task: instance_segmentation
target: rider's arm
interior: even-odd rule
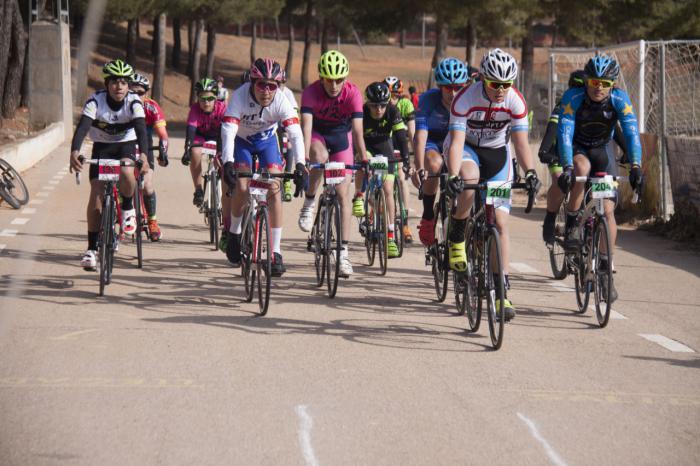
[[[306,155],[304,141],[304,136],[300,125],[299,124],[297,119],[295,118],[296,121],[287,125],[284,125],[290,143],[295,165],[299,163],[304,163]]]
[[[427,129],[417,129],[414,140],[414,159],[415,169],[419,171],[424,169],[424,162],[425,150],[428,134]]]
[[[312,137],[313,117],[312,113],[306,113],[302,111],[302,125],[301,123],[302,128],[304,151],[304,156],[306,161],[310,161],[310,150]]]
[[[450,128],[450,145],[448,151],[448,159],[447,164],[449,176],[453,176],[458,175],[461,167],[466,135],[465,131],[459,128]]]
[[[149,144],[149,140],[146,127],[145,118],[139,117],[132,120],[133,125],[136,135],[140,153],[145,154],[148,150]]]
[[[354,143],[354,147],[355,147],[360,156],[360,160],[365,161],[367,160],[367,156],[363,133],[363,117],[357,118],[352,118],[352,131]]]
[[[235,139],[239,126],[239,120],[231,116],[225,116],[221,127],[222,157],[222,162],[225,163],[234,161],[234,153]]]
[[[557,105],[553,110],[549,118],[543,138],[538,151],[539,158],[542,163],[546,163],[545,158],[553,149],[556,143],[559,115],[559,110]]]
[[[187,125],[186,129],[185,140],[185,150],[189,150],[194,140],[196,133],[197,128],[195,126]]]
[[[391,119],[392,128],[391,129],[397,143],[398,147],[394,147],[400,151],[401,158],[404,163],[408,163],[408,155],[409,157],[408,146],[407,131],[406,126],[404,123],[402,115],[396,107],[388,107],[387,112],[391,109],[391,113],[389,116]]]
[[[628,151],[628,157],[633,165],[641,165],[642,157],[642,151],[638,127],[637,119],[632,107],[630,99],[626,92],[620,89],[613,89],[611,98],[615,109],[616,109]]]
[[[534,170],[535,166],[530,147],[528,138],[529,132],[529,114],[524,99],[521,97],[513,100],[512,106],[511,137],[518,162],[525,172]]]
[[[71,152],[79,152],[82,144],[90,129],[94,120],[86,115],[82,115],[74,133],[73,138],[71,144]]]
[[[560,163],[563,167],[569,166],[573,166],[573,142],[576,120],[576,111],[585,93],[585,89],[579,89],[573,88],[566,91],[562,97],[560,105],[560,111],[557,135],[557,146]]]
[[[613,138],[622,151],[625,156],[627,155],[628,151],[627,146],[621,126],[618,121],[615,127],[613,134]]]

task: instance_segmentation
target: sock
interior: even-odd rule
[[[342,240],[341,243],[341,249],[347,252],[348,248],[349,241]]]
[[[238,217],[231,215],[230,225],[229,230],[230,233],[240,235],[241,233],[242,228],[241,228],[243,216]]]
[[[467,219],[457,219],[452,216],[450,223],[449,240],[453,243],[459,243],[465,241],[465,231]]]
[[[423,194],[423,213],[422,218],[428,220],[432,220],[434,217],[434,204],[436,195],[431,195]]]
[[[144,194],[143,198],[146,211],[148,215],[149,219],[156,219],[156,193],[154,192],[151,194]]]
[[[304,201],[303,207],[306,208],[313,208],[315,205],[315,195],[313,196],[305,196]]]
[[[126,211],[134,209],[133,202],[133,197],[122,197],[122,210]]]
[[[99,232],[92,232],[88,231],[88,249],[91,250],[97,250],[97,244],[99,236]]]
[[[578,216],[578,212],[570,213],[572,212],[567,212],[566,221],[566,229],[568,230],[574,228],[576,225],[577,220]]]
[[[272,246],[273,253],[277,253],[280,254],[281,252],[280,246],[282,234],[282,229],[281,227],[279,228],[271,228],[271,232]]]
[[[555,221],[557,214],[557,212],[552,212],[546,211],[545,220],[546,223],[548,221],[553,223]]]
[[[356,191],[355,196],[355,198],[362,198],[364,193],[361,191]]]

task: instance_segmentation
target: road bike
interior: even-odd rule
[[[434,286],[438,302],[442,302],[446,299],[447,293],[450,267],[448,255],[447,234],[449,223],[450,213],[454,201],[449,198],[445,190],[446,183],[448,175],[444,164],[440,174],[430,174],[425,178],[439,178],[439,196],[434,208],[435,218],[435,241],[432,245],[425,247],[425,264],[431,267],[431,272],[434,279]],[[421,182],[418,196],[419,200],[423,200],[423,187]]]
[[[373,265],[378,254],[379,260],[380,274],[385,275],[387,271],[388,254],[387,245],[388,240],[387,207],[386,195],[383,189],[383,184],[389,168],[389,159],[382,155],[376,155],[369,158],[368,168],[369,172],[363,183],[366,187],[367,193],[364,197],[364,204],[365,216],[359,219],[360,225],[360,233],[364,240],[369,266]]]
[[[214,246],[214,250],[218,250],[219,234],[219,227],[223,224],[222,213],[222,203],[221,205],[222,194],[217,145],[217,141],[206,141],[200,146],[192,146],[195,147],[201,147],[202,155],[207,157],[207,167],[203,176],[204,180],[204,200],[199,210],[204,216],[205,223],[209,228],[209,240]]]
[[[24,181],[18,172],[4,159],[0,158],[0,197],[15,209],[19,209],[23,205],[27,204],[29,200],[29,192]]]

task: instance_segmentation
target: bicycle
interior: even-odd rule
[[[387,243],[388,241],[387,208],[386,196],[382,186],[389,167],[389,160],[386,156],[376,155],[370,158],[368,166],[369,174],[365,179],[363,184],[367,187],[367,194],[364,199],[365,216],[360,219],[360,233],[364,238],[369,267],[374,264],[377,251],[379,256],[380,275],[385,275],[387,271],[388,255]]]
[[[80,160],[82,164],[98,165],[98,171],[97,180],[105,182],[102,206],[102,211],[98,241],[98,253],[100,276],[99,291],[98,295],[103,297],[105,286],[111,283],[114,261],[114,254],[118,248],[119,238],[116,231],[117,220],[120,216],[119,211],[117,188],[116,184],[119,180],[121,167],[134,167],[138,170],[141,166],[141,161],[102,159],[85,160],[81,155]],[[76,173],[76,183],[80,185],[80,173]],[[139,259],[139,269],[141,266],[141,259]],[[137,240],[137,249],[140,244]],[[140,191],[137,187],[136,192]],[[137,223],[137,232],[139,227]]]
[[[446,167],[444,165],[440,173],[427,175],[426,178],[439,178],[439,193],[438,200],[434,208],[435,216],[435,243],[425,248],[425,265],[430,266],[434,281],[434,285],[438,302],[442,302],[446,299],[450,268],[449,263],[447,240],[447,234],[449,223],[450,212],[454,201],[449,201],[445,188],[448,175]],[[423,187],[421,182],[418,196],[419,200],[423,200]]]
[[[8,203],[13,209],[18,209],[23,205],[27,204],[29,200],[29,192],[24,181],[18,172],[4,159],[0,158],[0,197]]]
[[[565,203],[562,202],[557,213],[554,230],[554,241],[550,244],[546,244],[549,251],[550,266],[552,271],[553,278],[557,280],[564,280],[568,275],[565,256],[566,256],[565,250],[563,246],[565,233],[566,213]]]
[[[356,169],[356,166],[347,166],[342,162],[329,162],[325,163],[309,163],[309,169],[320,169],[324,171],[323,182],[323,190],[319,200],[319,205],[307,243],[307,250],[314,253],[314,263],[318,288],[322,286],[325,280],[329,297],[334,298],[337,292],[340,267],[340,258],[342,247],[342,227],[339,201],[337,196],[336,185],[344,182],[346,169]]]
[[[257,173],[244,173],[238,172],[236,178],[251,178],[248,186],[249,200],[243,215],[241,242],[241,264],[244,281],[246,302],[251,302],[254,296],[254,291],[257,284],[260,315],[264,316],[268,312],[272,273],[271,269],[273,252],[270,237],[269,215],[267,201],[268,192],[276,186],[281,189],[277,183],[271,181],[275,179],[293,179],[295,175],[288,173],[271,173],[267,172]]]
[[[462,189],[469,189],[477,191],[470,216],[465,229],[467,264],[466,272],[453,272],[453,278],[456,304],[460,316],[466,312],[469,332],[477,332],[480,326],[483,305],[486,300],[488,312],[489,331],[492,345],[495,350],[499,350],[503,343],[505,319],[503,315],[503,304],[506,296],[500,236],[496,224],[496,208],[510,202],[512,189],[529,189],[526,183],[514,183],[510,181],[482,181],[478,183],[466,183],[462,181]],[[530,213],[534,204],[536,191],[528,190],[528,202],[524,213]]]
[[[201,147],[202,155],[207,155],[207,169],[203,176],[204,180],[204,200],[199,210],[204,216],[205,224],[209,226],[209,240],[214,246],[214,250],[218,250],[219,234],[219,226],[223,224],[221,198],[222,200],[221,180],[217,163],[218,150],[216,141],[206,141],[201,146],[197,145],[191,147]]]

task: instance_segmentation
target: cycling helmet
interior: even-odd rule
[[[587,77],[594,78],[600,78],[614,80],[618,79],[619,71],[619,65],[613,58],[603,54],[592,57],[585,66],[584,72]]]
[[[287,79],[287,75],[286,70],[282,70],[282,77],[281,81],[282,83],[286,83]]]
[[[195,92],[198,94],[204,92],[211,92],[217,95],[218,91],[218,83],[214,80],[210,78],[203,78],[195,83]]]
[[[386,104],[389,102],[390,96],[390,92],[389,87],[385,82],[381,82],[377,81],[370,84],[365,90],[365,94],[367,99],[369,103]]]
[[[242,74],[240,78],[240,81],[241,85],[245,83],[250,81],[250,72],[249,70],[245,70]]]
[[[347,77],[349,73],[349,64],[347,58],[340,52],[335,50],[331,50],[321,55],[318,64],[318,68],[320,77],[330,79],[341,79]]]
[[[132,86],[139,86],[143,87],[146,92],[150,89],[150,82],[148,78],[144,75],[138,73],[133,75],[131,83]]]
[[[467,72],[469,79],[476,80],[478,80],[479,74],[479,69],[470,65],[467,65]]]
[[[576,70],[571,72],[568,83],[569,88],[582,88],[585,84],[584,80],[585,78],[585,74],[583,70]]]
[[[467,67],[461,60],[451,57],[441,59],[434,71],[435,80],[438,85],[461,84],[466,84],[468,80]]]
[[[103,79],[107,80],[113,78],[126,78],[131,80],[134,74],[134,70],[132,66],[121,60],[117,59],[109,62],[104,65],[102,71],[103,75]]]
[[[514,81],[517,76],[518,68],[515,59],[509,54],[498,48],[488,51],[483,57],[480,66],[481,73],[488,79],[500,82]]]
[[[283,72],[280,64],[271,58],[257,58],[250,69],[250,80],[261,79],[273,80],[279,83],[283,78]]]
[[[388,86],[392,94],[402,94],[404,90],[402,81],[398,78],[394,76],[387,76],[384,81]]]

